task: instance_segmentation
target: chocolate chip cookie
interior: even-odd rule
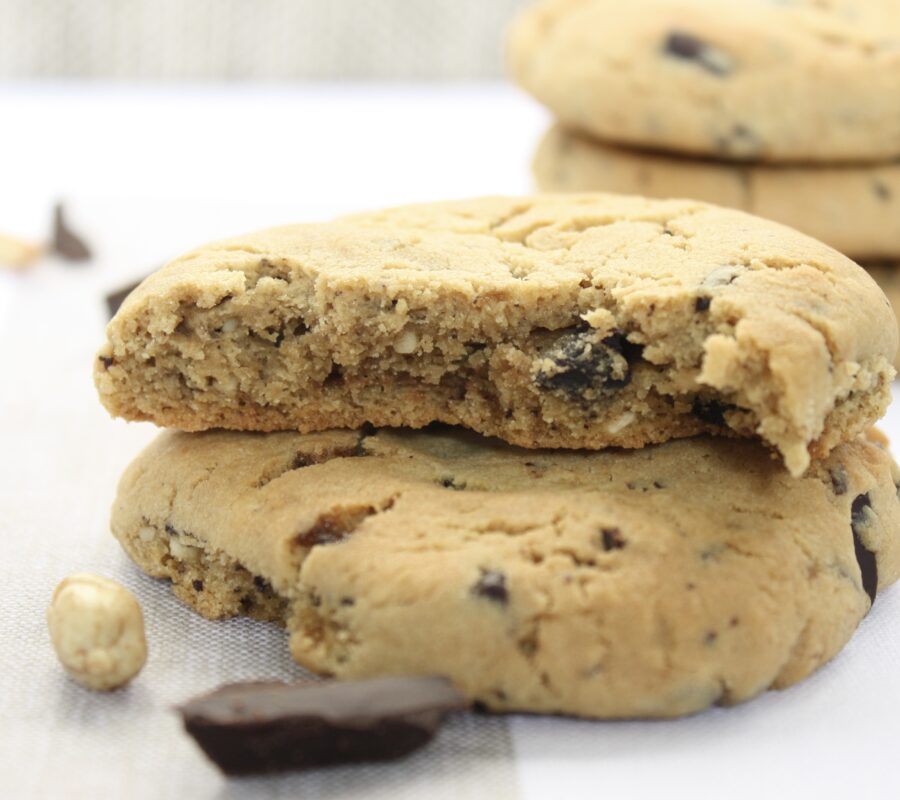
[[[456,429],[432,427],[423,431],[377,430],[257,434],[163,432],[123,475],[112,516],[112,530],[132,558],[149,574],[172,580],[177,595],[209,618],[245,614],[285,624],[295,660],[317,672],[347,678],[396,674],[444,674],[470,699],[500,711],[559,712],[593,717],[672,716],[745,700],[770,687],[785,687],[801,679],[839,652],[881,591],[900,575],[900,505],[892,460],[876,440],[861,438],[837,447],[802,478],[792,478],[757,441],[703,437],[630,451],[527,451]]]
[[[874,165],[797,165],[747,164],[685,157],[613,146],[557,126],[550,129],[538,148],[533,167],[538,187],[544,191],[609,191],[658,197],[689,197],[742,210],[786,224],[819,239],[855,259],[900,258],[900,161]]]
[[[363,425],[420,427],[434,421],[459,424],[524,447],[636,447],[704,432],[761,438],[778,449],[794,475],[881,416],[889,400],[898,327],[888,301],[861,267],[813,239],[761,219],[692,201],[658,201],[612,195],[494,198],[392,209],[321,224],[285,227],[209,245],[172,262],[131,294],[107,328],[108,341],[97,356],[95,377],[103,404],[115,415],[193,431],[213,428],[311,431]]]
[[[508,52],[513,77],[567,125],[609,141],[725,158],[779,161],[870,161],[900,158],[900,5],[894,0],[543,0],[525,11],[510,31]]]

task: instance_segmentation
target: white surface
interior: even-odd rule
[[[245,80],[354,78],[364,80],[411,79],[467,79],[495,77],[503,74],[501,38],[512,16],[532,0],[273,0],[3,0],[0,4],[0,76],[30,78],[64,77],[139,80]]]
[[[5,592],[0,621],[0,798],[142,798],[391,797],[703,797],[896,798],[893,767],[900,726],[900,590],[886,591],[844,652],[804,684],[739,706],[672,722],[602,723],[529,717],[477,718],[453,724],[431,749],[399,765],[226,783],[197,753],[168,709],[191,694],[227,680],[297,676],[279,630],[247,621],[207,623],[181,606],[166,587],[139,575],[108,534],[108,514],[119,473],[155,430],[108,419],[95,397],[89,370],[105,323],[101,295],[204,239],[280,222],[326,217],[338,212],[420,199],[527,191],[529,154],[546,120],[528,101],[504,87],[457,88],[205,90],[30,88],[0,87],[4,131],[0,159],[0,231],[37,235],[46,227],[52,198],[67,197],[73,224],[94,244],[99,259],[85,268],[50,262],[24,276],[0,275],[0,564]],[[148,666],[129,690],[101,698],[64,679],[49,647],[42,613],[57,580],[80,569],[114,576],[135,590],[144,606],[151,649]],[[882,427],[900,442],[900,414],[896,405]]]

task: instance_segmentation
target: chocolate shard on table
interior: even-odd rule
[[[391,677],[349,682],[334,681],[289,683],[257,682],[227,685],[178,707],[186,729],[212,761],[227,775],[244,775],[354,763],[398,759],[423,746],[434,737],[447,712],[466,708],[467,702],[448,680],[438,677]]]
[[[108,314],[110,319],[115,315],[119,308],[132,291],[140,285],[141,281],[139,280],[120,288],[109,292],[104,297]]]
[[[65,211],[62,203],[57,203],[54,208],[53,217],[53,227],[52,242],[54,252],[67,261],[88,261],[92,256],[91,250],[82,238],[72,231],[65,219]]]

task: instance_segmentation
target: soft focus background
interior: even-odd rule
[[[109,510],[120,473],[157,430],[108,418],[96,398],[90,373],[106,320],[104,295],[159,267],[164,261],[204,241],[260,227],[421,200],[531,191],[530,159],[550,115],[503,79],[501,32],[523,0],[0,0],[0,233],[46,243],[54,202],[64,201],[71,226],[92,248],[94,259],[77,265],[47,254],[24,272],[0,269],[0,578],[5,589],[0,622],[0,798],[259,800],[266,798],[491,798],[664,797],[882,798],[900,734],[897,620],[900,615],[900,591],[886,592],[839,658],[796,688],[679,721],[602,723],[528,716],[459,718],[426,751],[396,764],[225,782],[181,731],[171,706],[223,682],[261,678],[295,679],[303,672],[288,659],[284,631],[252,621],[207,622],[176,601],[167,586],[147,578],[130,564],[108,532]],[[82,570],[111,576],[135,591],[144,609],[151,654],[146,668],[129,689],[100,697],[66,679],[51,652],[43,616],[53,588],[65,576]],[[892,413],[884,428],[900,436],[900,418]]]
[[[528,0],[0,0],[0,78],[57,78],[188,81],[249,80],[277,81],[312,80],[448,80],[498,78],[502,73],[499,43],[502,30],[514,12],[528,4]]]

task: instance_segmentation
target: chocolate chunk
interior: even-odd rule
[[[494,570],[482,569],[480,578],[472,588],[473,594],[483,597],[498,603],[505,604],[508,602],[508,591],[506,585],[506,578],[504,574]]]
[[[446,679],[437,677],[396,677],[351,682],[257,683],[233,684],[194,699],[179,708],[185,728],[211,760],[227,775],[244,775],[355,763],[398,759],[423,746],[434,737],[447,712],[466,708],[465,700]]]
[[[301,547],[310,548],[317,546],[338,543],[347,539],[366,518],[376,513],[375,507],[361,507],[337,509],[332,512],[320,515],[312,526],[294,537],[294,544]]]
[[[762,149],[760,140],[754,131],[744,124],[736,123],[730,130],[716,138],[715,145],[720,152],[730,155],[744,157],[757,153]]]
[[[195,591],[199,592],[203,591],[204,587],[203,581],[199,579],[192,580],[192,585]]]
[[[605,551],[609,551],[615,549],[623,549],[627,543],[618,528],[606,528],[601,531],[602,546]]]
[[[710,307],[711,303],[711,297],[697,297],[695,301],[695,312],[703,312],[707,311]]]
[[[691,34],[679,31],[672,31],[665,40],[664,51],[669,56],[694,62],[708,72],[719,77],[729,74],[732,70],[733,60],[727,53],[710,45]]]
[[[114,364],[114,358],[110,357],[99,356],[99,360],[103,365],[105,370],[107,370]]]
[[[839,496],[845,494],[848,489],[848,476],[846,470],[842,465],[838,464],[833,467],[829,470],[829,474],[834,494]]]
[[[726,426],[725,414],[730,411],[736,410],[737,406],[719,401],[714,399],[705,399],[697,396],[694,400],[691,413],[696,417],[707,424],[722,427]]]
[[[257,574],[253,579],[254,586],[261,591],[266,591],[271,589],[271,584],[267,580]]]
[[[857,496],[853,501],[851,507],[851,527],[853,535],[855,556],[860,569],[863,588],[870,598],[874,604],[878,583],[877,560],[874,552],[867,549],[861,540],[860,532],[870,524],[871,502],[868,493]]]
[[[105,300],[109,318],[112,318],[117,312],[119,308],[132,291],[140,285],[141,281],[137,281],[121,288],[105,294]]]
[[[574,398],[587,399],[585,394],[619,390],[627,386],[631,379],[631,364],[640,358],[643,349],[641,345],[629,342],[623,334],[615,333],[600,339],[591,328],[580,328],[574,331],[562,334],[543,354],[543,362],[535,375],[535,382],[541,389],[559,391]]]
[[[54,251],[65,260],[72,261],[83,261],[91,258],[91,252],[86,243],[69,228],[65,220],[63,204],[57,203],[54,208],[52,241]]]
[[[889,186],[878,178],[873,181],[873,190],[877,198],[882,201],[887,202],[892,199],[892,192]]]

